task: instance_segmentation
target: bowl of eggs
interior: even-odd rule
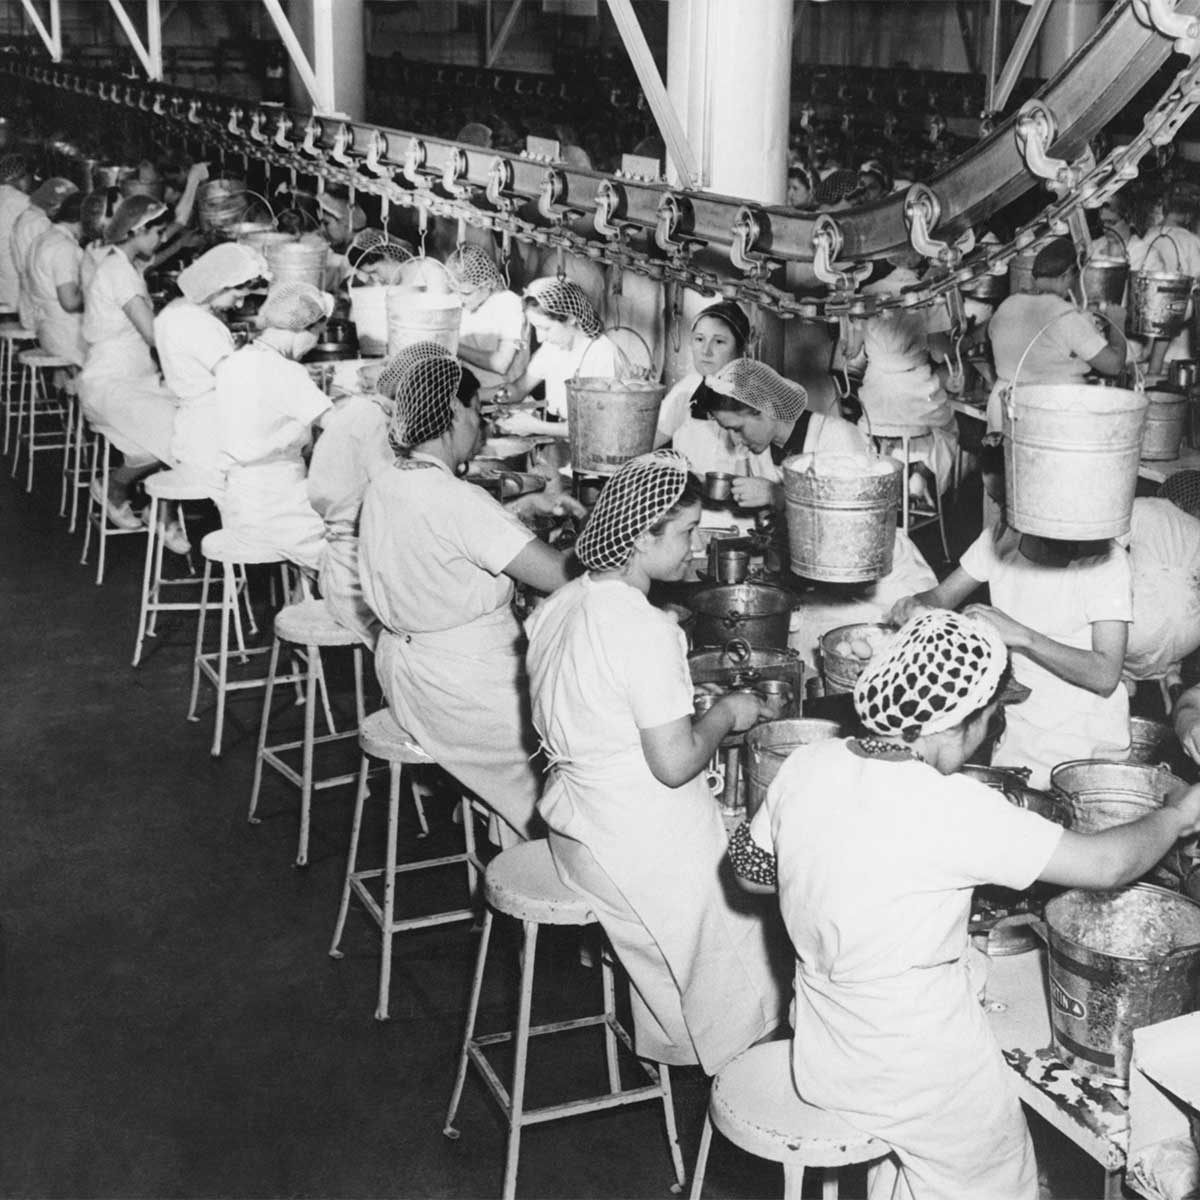
[[[894,627],[876,623],[855,623],[834,628],[820,638],[821,673],[827,695],[851,692],[861,672],[874,657],[885,650],[897,633]]]

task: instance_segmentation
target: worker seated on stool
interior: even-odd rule
[[[638,1055],[670,1065],[699,1063],[709,1075],[782,1024],[783,992],[769,955],[770,914],[730,902],[719,873],[728,841],[718,809],[703,774],[723,739],[770,715],[758,696],[726,695],[696,721],[683,632],[646,598],[652,582],[681,579],[690,562],[691,536],[701,517],[700,491],[681,454],[661,450],[631,460],[608,481],[575,548],[588,573],[566,585],[529,618],[528,661],[534,720],[553,768],[538,808],[550,830],[550,849],[561,878],[586,895],[631,981]]]
[[[795,953],[793,1076],[799,1096],[890,1146],[895,1154],[871,1171],[870,1200],[902,1195],[921,1200],[1034,1200],[1039,1191],[1034,1153],[1013,1080],[990,1030],[968,973],[968,922],[973,888],[986,883],[1022,890],[1038,880],[1069,887],[1112,888],[1136,880],[1180,839],[1200,829],[1200,785],[1174,795],[1163,808],[1137,821],[1088,836],[1065,830],[958,772],[1003,721],[1005,701],[1014,702],[1006,646],[988,622],[943,611],[925,613],[903,627],[887,651],[868,664],[854,689],[854,707],[869,735],[802,746],[785,761],[753,821],[735,831],[730,850],[735,870],[751,891],[776,890]],[[892,1191],[902,1174],[908,1190]]]

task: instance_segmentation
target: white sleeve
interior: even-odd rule
[[[682,631],[663,615],[652,610],[636,621],[630,621],[624,630],[626,675],[634,721],[639,729],[652,729],[692,715],[694,710],[693,687],[687,663],[686,642]]]

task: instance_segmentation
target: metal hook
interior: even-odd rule
[[[355,170],[356,165],[355,161],[348,153],[348,148],[353,145],[354,136],[351,128],[345,124],[340,124],[335,133],[329,154],[332,159],[342,165]]]
[[[421,188],[429,188],[429,182],[421,170],[425,165],[427,158],[427,150],[423,140],[414,137],[410,139],[406,150],[402,173],[407,181]]]
[[[1200,20],[1178,12],[1171,0],[1133,0],[1133,6],[1136,17],[1144,24],[1154,29],[1162,35],[1173,39],[1173,47],[1176,52],[1186,55],[1190,59],[1195,57],[1200,48]]]
[[[469,184],[461,182],[466,179],[469,171],[469,160],[466,152],[458,146],[451,150],[443,167],[442,186],[455,199],[470,199],[475,189]]]
[[[310,117],[305,126],[301,147],[302,152],[312,157],[321,157],[321,153],[315,142],[322,132],[321,123],[314,117]]]
[[[243,131],[240,127],[240,122],[244,114],[242,109],[238,107],[234,107],[229,110],[229,118],[226,127],[228,132],[236,136],[242,136]]]
[[[274,142],[276,146],[289,151],[293,150],[294,146],[288,135],[292,127],[292,122],[286,113],[280,113],[277,118]]]
[[[373,129],[368,139],[365,157],[365,163],[368,171],[377,176],[391,178],[391,170],[382,164],[380,160],[387,152],[388,145],[386,137],[377,129]]]
[[[936,193],[925,184],[917,183],[909,188],[904,200],[904,217],[909,233],[910,243],[918,253],[951,268],[955,267],[974,246],[974,232],[969,229],[952,245],[945,241],[933,237],[932,232],[941,218],[941,205]]]
[[[267,136],[261,129],[265,119],[265,114],[257,109],[252,115],[248,136],[256,142],[265,144],[268,140]]]

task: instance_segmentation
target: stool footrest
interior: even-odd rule
[[[470,907],[445,911],[419,916],[394,919],[389,927],[385,927],[382,907],[365,885],[362,878],[383,875],[383,870],[357,873],[350,881],[351,891],[356,894],[385,936],[397,932],[404,932],[475,919],[477,913]],[[397,874],[403,868],[397,867]]]
[[[261,754],[262,762],[273,769],[296,787],[301,788],[305,785],[302,774],[278,757],[276,751],[294,750],[303,747],[303,741],[298,741],[264,748]],[[318,779],[314,778],[311,783],[312,792],[320,791],[357,782],[360,773],[357,770],[350,772]],[[356,731],[346,734],[333,734],[313,739],[314,747],[326,743],[356,736]]]

